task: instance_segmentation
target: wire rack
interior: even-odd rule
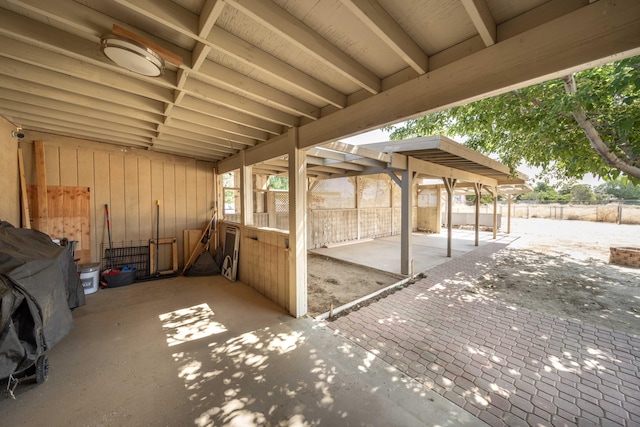
[[[102,248],[101,252],[103,255],[101,262],[101,272],[108,268],[112,268],[135,267],[136,271],[136,279],[141,279],[149,276],[149,265],[150,253],[148,241],[124,241],[122,242],[113,242],[110,249],[108,243],[102,243]]]

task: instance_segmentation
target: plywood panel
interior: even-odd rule
[[[51,208],[49,212],[49,223],[51,227],[51,237],[57,239],[65,238],[71,241],[76,241],[76,257],[82,263],[91,261],[90,220],[90,200],[91,196],[89,187],[48,186],[47,191],[48,204]],[[30,206],[36,203],[37,195],[36,186],[27,186],[27,192]]]
[[[69,215],[69,211],[65,212],[66,208],[70,205],[65,202],[65,194],[60,186],[47,186],[47,194],[49,210],[49,234],[54,237],[64,237],[64,221],[65,215]]]

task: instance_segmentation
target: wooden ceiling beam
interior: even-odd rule
[[[194,97],[202,99],[212,103],[224,106],[231,109],[282,125],[290,127],[298,126],[299,122],[298,117],[283,112],[233,93],[224,90],[194,79],[189,79],[185,84],[184,91]]]
[[[220,139],[237,143],[242,145],[244,148],[256,145],[256,141],[255,139],[242,136],[228,132],[210,128],[206,126],[189,122],[175,118],[170,118],[163,128],[170,127],[177,129],[179,129],[201,134],[204,136],[214,136]]]
[[[25,31],[41,39],[43,44],[54,43],[58,49],[73,51],[88,61],[95,61],[98,57],[100,62],[115,68],[120,68],[102,55],[95,55],[94,52],[99,52],[98,42],[101,36],[111,32],[114,24],[126,29],[131,27],[128,24],[101,13],[77,1],[21,0],[6,0],[9,2],[60,23],[65,28],[74,28],[73,34],[63,31],[6,10],[0,16],[0,29],[5,29],[4,15],[8,15],[8,20],[12,22],[10,28],[23,27]],[[172,43],[136,29],[136,34],[179,56],[186,62],[191,61],[191,52]],[[159,78],[155,77],[138,76],[149,81],[166,81],[172,84],[175,80],[175,73],[169,70],[165,70],[165,75]],[[30,25],[25,25],[22,20],[31,21]],[[44,36],[45,32],[51,33],[54,37]],[[83,34],[82,38],[74,34]]]
[[[101,111],[101,115],[109,115],[117,118],[124,116],[131,119],[137,119],[146,122],[156,124],[161,123],[163,118],[160,112],[154,113],[137,109],[127,106],[115,104],[109,101],[94,98],[81,94],[69,92],[58,88],[23,80],[10,76],[3,76],[3,84],[17,92],[29,96],[36,96],[43,99],[57,101],[80,108],[95,109]]]
[[[89,117],[82,113],[73,115],[63,111],[17,102],[12,102],[9,107],[0,107],[3,110],[8,114],[16,116],[27,116],[35,118],[40,118],[40,122],[43,123],[45,118],[49,121],[54,121],[61,124],[68,123],[72,123],[82,128],[93,129],[99,129],[105,133],[112,132],[126,135],[139,136],[145,138],[151,138],[157,135],[154,129],[142,129],[138,127],[128,126],[121,123],[115,123],[103,118],[95,118]]]
[[[294,17],[271,1],[235,0],[227,0],[227,4],[235,8],[281,36],[289,42],[301,48],[329,67],[335,70],[343,76],[371,93],[375,94],[381,91],[381,79],[372,72],[357,62],[318,34],[305,24]]]
[[[198,35],[202,38],[206,38],[211,31],[220,15],[221,14],[225,4],[224,0],[206,0],[199,17],[198,27],[199,27]]]
[[[390,154],[370,149],[362,146],[358,146],[349,144],[339,141],[335,141],[330,143],[322,145],[323,148],[338,151],[346,154],[350,154],[384,162],[390,162]]]
[[[210,117],[196,112],[178,107],[176,107],[172,110],[171,119],[176,119],[191,123],[200,126],[214,130],[218,130],[245,137],[262,141],[268,140],[268,134],[265,132],[231,122],[222,119]]]
[[[145,17],[150,17],[164,26],[170,28],[175,31],[193,38],[200,32],[200,25],[198,16],[185,8],[170,0],[137,0],[133,1],[125,0],[111,0]]]
[[[43,69],[42,74],[48,74],[46,70],[70,76],[132,94],[142,96],[162,102],[172,102],[172,90],[132,78],[128,75],[124,75],[81,60],[69,57],[62,57],[58,54],[23,42],[0,35],[0,55]]]
[[[21,103],[42,108],[46,108],[53,111],[64,112],[72,115],[81,116],[102,120],[114,126],[122,125],[135,128],[152,131],[156,129],[157,123],[145,121],[119,114],[106,114],[98,108],[84,107],[71,103],[60,101],[55,98],[51,99],[39,96],[34,94],[22,92],[10,89],[0,88],[0,100],[10,101],[12,107],[17,103]]]
[[[205,61],[198,71],[200,77],[204,80],[216,85],[232,91],[239,91],[259,102],[279,110],[298,116],[303,116],[315,120],[320,117],[320,110],[319,108],[265,84],[257,81],[212,61]]]
[[[244,145],[220,138],[216,136],[205,135],[177,128],[167,125],[163,125],[159,127],[158,138],[170,140],[182,140],[187,141],[192,145],[197,146],[201,143],[206,145],[204,146],[216,146],[220,152],[231,154],[237,153],[245,147]]]
[[[177,147],[169,143],[166,144],[162,141],[158,140],[153,146],[149,147],[149,151],[153,151],[158,152],[192,158],[199,160],[203,160],[213,162],[218,160],[222,157],[199,149],[191,149],[184,147]]]
[[[362,22],[413,69],[419,74],[423,74],[427,72],[428,68],[428,57],[412,38],[402,29],[376,0],[342,0],[342,3]]]
[[[180,140],[177,138],[172,138],[157,137],[152,140],[152,145],[155,147],[159,145],[167,147],[174,147],[177,149],[182,149],[187,150],[191,152],[198,152],[205,153],[209,156],[213,156],[219,159],[224,158],[227,154],[224,152],[216,149],[215,146],[199,145],[194,145],[191,141],[185,140]]]
[[[461,0],[463,5],[477,30],[480,36],[487,47],[497,43],[497,26],[489,8],[485,0]]]
[[[218,27],[214,27],[207,39],[212,48],[245,64],[258,69],[269,77],[275,79],[280,83],[315,97],[328,104],[342,109],[347,106],[347,96],[333,88],[263,51],[234,35]]]
[[[282,125],[275,123],[241,112],[223,107],[223,106],[211,103],[201,99],[190,96],[185,96],[181,102],[180,107],[204,114],[208,116],[215,117],[234,123],[266,132],[273,135],[278,135],[282,133],[283,129]]]
[[[127,135],[122,136],[116,133],[111,132],[103,133],[92,130],[90,131],[85,128],[80,128],[76,126],[69,126],[63,125],[57,122],[48,121],[42,122],[35,119],[22,120],[23,127],[28,130],[60,135],[105,143],[109,143],[131,147],[137,147],[148,148],[151,140],[138,138],[132,138]]]
[[[10,59],[5,57],[0,57],[0,74],[16,77],[23,80],[35,83],[44,83],[48,86],[59,89],[78,94],[86,95],[92,98],[109,101],[115,104],[118,104],[154,113],[159,113],[163,111],[164,107],[163,103],[145,97],[124,92],[111,90],[101,85],[74,77],[50,71],[47,72],[42,68]]]
[[[363,100],[352,106],[300,127],[299,132],[300,148],[308,148],[414,117],[439,111],[518,88],[538,83],[587,68],[604,64],[613,60],[640,54],[640,3],[635,0],[620,0],[615,2],[596,2],[540,25],[496,44],[490,49],[484,49],[379,94]]]

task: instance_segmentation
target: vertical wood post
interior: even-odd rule
[[[507,234],[510,234],[511,230],[511,203],[514,196],[510,194],[508,195],[507,196],[508,207],[507,224]]]
[[[241,221],[242,225],[254,225],[253,210],[253,196],[252,167],[245,164],[245,152],[243,149],[242,154],[242,165],[240,168],[240,188],[241,196],[240,194],[241,210]]]
[[[299,149],[298,128],[292,128],[288,130],[289,148],[288,152],[289,172],[289,259],[288,308],[290,313],[295,317],[300,317],[305,315],[307,311],[307,207],[306,152]]]
[[[37,202],[35,217],[35,228],[47,234],[49,233],[48,220],[47,188],[45,154],[44,141],[34,141],[35,155],[35,160],[37,184],[36,186]]]
[[[495,240],[497,237],[497,207],[498,191],[497,186],[492,187],[493,203],[493,239]]]
[[[479,246],[479,232],[480,200],[481,196],[482,184],[478,183],[474,183],[474,190],[476,199],[475,200],[475,246]]]
[[[412,225],[412,216],[413,208],[412,204],[413,200],[413,183],[414,173],[410,168],[401,172],[401,199],[402,203],[401,210],[401,274],[409,275],[412,258],[412,241],[411,237]]]
[[[29,207],[29,203],[26,186],[26,182],[24,164],[23,153],[22,148],[18,148],[18,162],[20,178],[21,204],[21,220],[22,228],[29,229],[31,228],[30,213]]]
[[[451,257],[452,249],[452,205],[453,201],[452,198],[456,183],[456,179],[443,177],[443,181],[447,192],[447,225],[448,229],[447,244],[447,257]]]

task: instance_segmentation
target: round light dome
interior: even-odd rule
[[[118,65],[131,71],[142,75],[155,77],[163,74],[164,68],[164,61],[158,54],[151,49],[137,42],[110,34],[101,38],[100,46],[103,53],[112,61]]]

